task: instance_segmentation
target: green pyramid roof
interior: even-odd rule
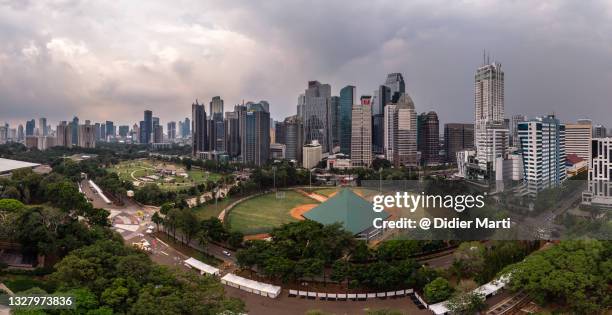
[[[303,217],[317,222],[326,225],[337,223],[341,223],[344,229],[355,235],[371,227],[374,219],[379,218],[385,219],[390,216],[386,211],[378,212],[373,211],[373,207],[371,203],[359,196],[348,188],[344,188],[335,195],[323,203],[303,214]]]

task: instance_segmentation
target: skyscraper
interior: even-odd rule
[[[115,127],[113,122],[111,121],[106,121],[105,124],[105,131],[106,139],[104,140],[108,140],[115,137]]]
[[[582,198],[584,204],[600,208],[612,209],[612,138],[596,138],[591,140],[592,155],[589,161],[588,182],[588,187],[587,191],[583,192]]]
[[[153,143],[164,143],[163,130],[163,126],[158,123],[154,124],[153,125]]]
[[[371,122],[372,116],[372,108],[370,103],[369,105],[369,99],[364,99],[362,104],[355,104],[352,109],[351,128],[351,149],[350,153],[351,159],[351,166],[360,167],[368,167],[371,163],[373,159],[372,154],[372,126]]]
[[[270,139],[270,115],[262,104],[256,103],[249,107],[247,111],[240,112],[244,120],[244,129],[241,128],[240,132],[241,136],[241,151],[242,163],[247,164],[260,166],[266,163],[269,157]]]
[[[384,107],[391,102],[392,95],[391,88],[385,85],[380,85],[377,91],[375,91],[372,103],[372,129],[373,149],[374,153],[379,154],[384,154]],[[401,85],[396,82],[394,85],[395,86]],[[390,82],[394,82],[392,77]]]
[[[351,124],[352,116],[352,108],[356,103],[356,90],[355,86],[349,85],[340,90],[339,103],[339,125],[338,123],[339,130],[338,132],[339,136],[340,152],[349,155],[351,150],[351,132],[352,128]]]
[[[519,143],[518,138],[518,133],[517,126],[519,122],[526,121],[527,118],[523,115],[518,114],[512,116],[512,119],[510,127],[511,137],[511,145],[514,147],[518,147]]]
[[[527,185],[527,191],[530,196],[534,196],[543,189],[559,186],[566,178],[565,151],[565,126],[558,121],[553,115],[545,117],[541,117],[528,121],[522,122],[518,124],[518,133],[520,144],[520,151],[523,159],[524,179]]]
[[[118,133],[120,137],[125,138],[128,136],[129,132],[129,126],[127,125],[120,125],[118,129]]]
[[[176,137],[176,122],[174,121],[172,121],[167,123],[167,130],[168,138],[171,139],[175,139]]]
[[[476,157],[481,168],[486,171],[495,169],[495,162],[497,157],[502,157],[507,155],[509,143],[509,133],[508,129],[504,128],[504,73],[499,63],[492,63],[484,65],[477,69],[475,76],[475,137]]]
[[[183,138],[187,138],[191,133],[191,124],[190,119],[186,117],[184,120],[183,124],[183,128],[184,128],[182,132],[183,132],[182,135]]]
[[[95,148],[95,133],[94,126],[89,124],[79,125],[78,136],[78,146],[84,148]]]
[[[394,103],[398,102],[400,96],[406,92],[404,79],[401,73],[392,73],[388,75],[385,84],[389,89],[390,95],[390,101]]]
[[[601,125],[597,125],[593,127],[593,138],[602,138],[607,137],[607,131],[605,126]]]
[[[71,124],[69,124],[65,121],[63,121],[57,126],[56,131],[56,145],[59,146],[68,147],[72,147],[72,137]]]
[[[294,115],[286,118],[283,123],[285,131],[285,140],[284,144],[286,145],[286,159],[290,160],[294,160],[300,163],[302,162],[303,144],[303,126],[298,116]]]
[[[437,114],[433,111],[427,113],[423,113],[418,116],[418,130],[417,145],[418,149],[421,153],[421,160],[424,165],[431,165],[440,163],[439,153],[440,149],[439,128],[439,122]]]
[[[26,121],[26,136],[33,136],[35,131],[36,126],[35,126],[36,124],[34,119],[30,119],[32,120]]]
[[[449,123],[444,125],[444,149],[447,163],[457,163],[457,152],[464,150],[470,150],[474,148],[474,124],[456,123]]]
[[[230,158],[234,158],[240,156],[240,136],[239,111],[235,111],[231,112],[226,112],[225,117],[224,123],[225,131],[225,139],[226,143],[225,145],[225,149]]]
[[[396,103],[391,103],[385,106],[384,127],[384,140],[385,154],[387,159],[397,166],[402,165],[417,165],[417,115],[415,109],[414,103],[408,94],[404,93],[400,97]]]
[[[72,139],[73,145],[78,145],[79,141],[78,134],[80,130],[79,125],[79,118],[76,116],[74,116],[72,122],[71,128],[72,134]],[[95,138],[95,133],[94,136]]]
[[[140,143],[145,144],[147,144],[151,142],[151,136],[153,129],[153,122],[152,111],[150,110],[145,110],[144,113],[144,118],[143,120],[144,124],[141,129],[140,132]]]
[[[23,125],[21,124],[19,124],[17,131],[17,141],[20,142],[24,141],[25,140],[24,129]]]
[[[332,152],[334,148],[340,146],[339,132],[340,116],[340,98],[337,96],[331,96],[329,99],[329,110],[328,108],[329,116],[329,125],[328,140],[330,144],[330,152]]]
[[[47,119],[43,117],[41,118],[39,118],[39,135],[42,136],[48,136]]]
[[[302,120],[304,123],[304,138],[306,143],[309,143],[313,140],[317,140],[322,146],[324,152],[330,152],[330,145],[328,139],[329,118],[328,111],[329,98],[331,97],[331,88],[329,84],[322,84],[317,81],[308,81],[308,87],[305,91],[304,98],[304,103],[301,110]]]
[[[205,109],[203,104],[198,104],[196,99],[196,103],[192,104],[192,153],[195,157],[198,152],[202,152],[206,151],[207,145],[207,130],[206,126],[207,122]]]
[[[225,132],[223,116],[223,101],[220,96],[216,96],[211,99],[210,105],[210,120],[209,125],[210,151],[225,152]]]
[[[574,154],[587,162],[591,157],[592,124],[590,120],[582,120],[575,124],[565,123],[565,147],[566,155]]]

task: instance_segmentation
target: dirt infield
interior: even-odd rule
[[[304,220],[303,214],[309,211],[313,208],[319,205],[317,204],[305,204],[293,208],[290,212],[290,215],[294,218],[298,220]]]

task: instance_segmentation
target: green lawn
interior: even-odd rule
[[[228,219],[228,224],[231,231],[240,231],[246,235],[270,232],[274,228],[286,223],[298,221],[290,216],[290,210],[295,207],[300,205],[317,203],[316,201],[293,191],[285,191],[285,198],[281,199],[276,199],[276,193],[270,193],[247,200],[235,206],[230,212]]]
[[[224,208],[228,206],[233,202],[243,197],[235,196],[237,197],[231,197],[223,199],[218,201],[216,207],[214,202],[192,208],[192,210],[196,212],[196,216],[200,219],[207,219],[211,217],[218,217],[219,214]]]
[[[120,179],[131,182],[138,178],[150,175],[157,175],[155,171],[155,165],[163,164],[161,162],[146,160],[131,160],[129,161],[124,161],[108,169],[109,171],[117,173]],[[156,180],[148,183],[153,183],[158,184],[159,187],[166,190],[175,190],[187,188],[208,181],[216,181],[222,178],[222,174],[211,173],[201,170],[193,169],[185,172],[190,176],[187,179],[179,176],[170,176],[174,179],[174,183],[164,182],[163,179]],[[176,169],[185,168],[181,165],[175,165]],[[167,165],[171,163],[166,163]]]
[[[331,187],[333,188],[323,188],[315,189],[313,192],[324,196],[329,197],[333,194],[339,191],[339,188],[335,187]]]

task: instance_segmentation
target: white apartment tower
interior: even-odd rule
[[[395,165],[417,165],[417,115],[413,101],[407,93],[403,93],[395,104],[390,104],[384,107],[384,140],[385,152],[387,159]]]
[[[524,180],[527,185],[528,195],[534,196],[543,189],[555,187],[559,185],[566,179],[565,150],[565,126],[558,121],[554,116],[547,116],[538,118],[518,124],[518,133],[520,144],[520,150],[523,160]]]
[[[606,138],[600,138],[592,139],[592,157],[589,161],[588,184],[588,190],[583,193],[583,204],[590,205],[602,208],[612,209],[612,140],[611,136]]]
[[[372,108],[370,104],[355,104],[352,109],[351,138],[351,148],[350,152],[351,160],[351,166],[360,167],[368,167],[371,163],[373,159],[372,150]]]

